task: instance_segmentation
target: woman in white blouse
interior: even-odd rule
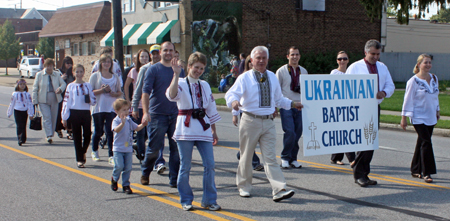
[[[204,72],[207,61],[206,56],[198,51],[190,55],[188,62],[188,76],[180,79],[179,76],[182,70],[177,63],[177,58],[172,59],[172,67],[174,71],[174,77],[169,87],[166,92],[166,97],[171,101],[177,102],[179,112],[176,127],[173,138],[177,142],[180,158],[180,166],[177,185],[183,210],[187,211],[192,209],[193,193],[189,183],[189,175],[191,166],[193,146],[196,146],[201,156],[204,168],[203,183],[203,197],[201,206],[210,210],[219,210],[222,208],[216,203],[217,196],[217,192],[214,179],[215,175],[214,166],[213,142],[217,143],[218,138],[216,132],[215,125],[221,118],[216,109],[216,104],[211,91],[210,85],[205,81],[198,79]]]
[[[411,123],[414,127],[418,135],[418,137],[411,165],[411,172],[413,177],[418,178],[423,178],[425,182],[430,183],[433,181],[430,174],[436,174],[436,167],[431,139],[433,129],[440,117],[438,94],[439,96],[438,81],[436,75],[429,73],[432,66],[431,55],[423,54],[418,57],[418,59],[413,71],[416,74],[408,80],[406,87],[402,111],[401,127],[406,131],[407,121],[406,117],[409,117]]]
[[[337,55],[337,62],[339,66],[338,68],[331,71],[330,75],[340,74],[344,75],[347,69],[347,66],[349,62],[349,58],[346,52],[344,51],[339,51]],[[342,161],[344,157],[344,153],[339,153],[335,154],[332,154],[331,159],[331,163],[333,164],[342,165],[346,165]],[[355,162],[355,153],[353,152],[349,152],[345,154],[352,168]]]
[[[107,142],[109,153],[108,151],[109,158],[108,163],[114,165],[113,158],[112,144],[113,140],[113,133],[111,129],[112,122],[116,115],[113,108],[113,104],[115,100],[123,95],[121,89],[120,77],[112,71],[113,69],[113,62],[112,57],[108,54],[102,54],[99,61],[100,66],[100,70],[92,74],[89,81],[92,87],[94,95],[96,96],[97,103],[92,110],[92,115],[94,123],[94,132],[92,138],[92,158],[95,162],[99,160],[98,147],[100,139],[105,130]]]

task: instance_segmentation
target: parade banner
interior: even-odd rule
[[[376,97],[378,89],[377,75],[373,74],[365,75],[301,75],[301,99],[304,106],[302,110],[303,132],[303,150],[304,156],[308,156],[359,151],[378,149],[378,105]]]

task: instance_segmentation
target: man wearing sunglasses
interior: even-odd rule
[[[347,68],[346,74],[376,74],[378,79],[378,90],[377,94],[378,104],[378,127],[379,129],[380,107],[381,103],[385,97],[390,98],[394,92],[395,87],[389,71],[386,65],[378,61],[380,56],[381,48],[381,44],[376,40],[369,40],[365,45],[365,58],[355,62]],[[357,153],[353,170],[355,182],[362,187],[366,187],[369,185],[376,185],[377,181],[369,179],[368,175],[370,172],[370,163],[372,159],[374,151],[372,149],[367,151],[361,151]]]
[[[284,132],[283,139],[283,149],[281,153],[281,166],[284,170],[290,167],[295,168],[300,168],[303,166],[297,161],[297,157],[299,150],[299,140],[302,135],[302,111],[295,108],[289,109],[280,109],[282,128]],[[295,46],[291,46],[287,51],[288,64],[281,67],[277,70],[276,75],[280,84],[283,96],[288,98],[295,102],[300,102],[301,97],[300,94],[300,74],[308,74],[307,70],[299,65],[300,56],[299,49]]]

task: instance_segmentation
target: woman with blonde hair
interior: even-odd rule
[[[111,129],[112,122],[116,115],[112,105],[116,99],[122,96],[120,77],[112,71],[113,65],[112,57],[108,54],[104,54],[100,56],[99,65],[99,71],[92,74],[89,81],[92,87],[95,96],[97,100],[97,102],[92,110],[92,115],[94,123],[94,131],[92,139],[92,151],[91,156],[94,161],[99,161],[98,147],[100,139],[103,134],[105,129],[108,148],[109,152],[108,151],[109,158],[108,163],[114,165],[113,158],[112,144],[113,140],[113,133]]]
[[[432,66],[432,59],[430,55],[426,54],[421,54],[418,58],[413,71],[416,74],[408,80],[406,87],[402,111],[401,127],[406,131],[407,121],[406,117],[410,117],[410,121],[418,135],[415,150],[411,164],[411,171],[412,177],[419,178],[423,178],[425,182],[429,183],[434,182],[430,174],[436,174],[436,166],[431,139],[434,127],[439,119],[440,115],[439,100],[438,101],[439,89],[437,76],[429,72]]]
[[[33,86],[32,96],[32,100],[34,105],[39,105],[43,118],[43,127],[46,133],[47,141],[50,145],[53,141],[52,138],[54,134],[56,127],[58,112],[59,104],[63,99],[61,93],[66,89],[66,84],[61,77],[60,72],[54,70],[55,63],[53,59],[48,58],[44,62],[44,69],[36,74],[36,77]]]

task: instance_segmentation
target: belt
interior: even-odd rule
[[[267,115],[257,115],[244,111],[242,112],[252,117],[262,119],[271,119],[275,118],[273,116],[273,114]]]
[[[178,116],[184,116],[185,114],[186,118],[184,124],[187,127],[189,127],[191,117],[194,110],[192,109],[188,109],[190,110],[179,110],[178,112]],[[206,131],[210,126],[210,124],[206,124],[206,123],[203,118],[201,119],[197,119],[200,123],[202,126],[204,131]]]

